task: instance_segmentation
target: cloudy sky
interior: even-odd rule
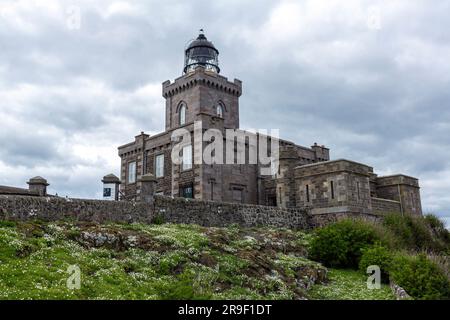
[[[237,78],[243,80],[243,94],[241,98],[241,128],[280,128],[280,136],[306,146],[317,142],[330,147],[332,159],[347,158],[372,165],[380,175],[403,172],[420,178],[424,211],[436,213],[450,221],[450,39],[448,14],[450,1],[402,0],[370,1],[359,0],[251,1],[238,0],[216,1],[179,1],[1,0],[0,5],[0,184],[26,187],[25,181],[32,176],[43,175],[51,184],[51,192],[75,197],[100,198],[102,176],[109,173],[119,174],[118,146],[131,141],[138,132],[157,133],[164,129],[164,102],[161,96],[161,82],[181,76],[184,46],[203,28],[219,50],[222,74],[230,79]]]

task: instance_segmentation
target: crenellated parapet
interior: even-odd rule
[[[164,98],[168,98],[200,85],[225,93],[240,97],[242,93],[242,81],[237,79],[232,82],[227,78],[216,73],[208,72],[202,67],[197,67],[193,73],[184,75],[176,79],[172,83],[169,79],[162,84],[162,94]]]

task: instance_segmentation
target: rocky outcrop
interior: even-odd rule
[[[390,287],[397,300],[408,300],[412,298],[408,295],[408,294],[403,288],[396,284],[392,281],[390,281]]]

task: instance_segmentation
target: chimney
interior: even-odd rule
[[[40,196],[46,196],[47,194],[47,186],[49,186],[49,183],[48,185],[47,180],[39,176],[37,176],[35,177],[30,179],[27,183],[29,186],[29,190],[36,193]]]

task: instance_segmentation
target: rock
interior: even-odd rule
[[[397,300],[407,300],[411,299],[411,295],[410,297],[408,294],[403,288],[396,284],[392,281],[390,281],[390,287],[394,295],[396,296]]]
[[[296,280],[297,284],[301,289],[308,290],[314,285],[318,283],[325,283],[328,279],[327,275],[328,271],[325,267],[317,265],[318,266],[308,265],[304,266],[298,267],[296,271],[297,275]]]

